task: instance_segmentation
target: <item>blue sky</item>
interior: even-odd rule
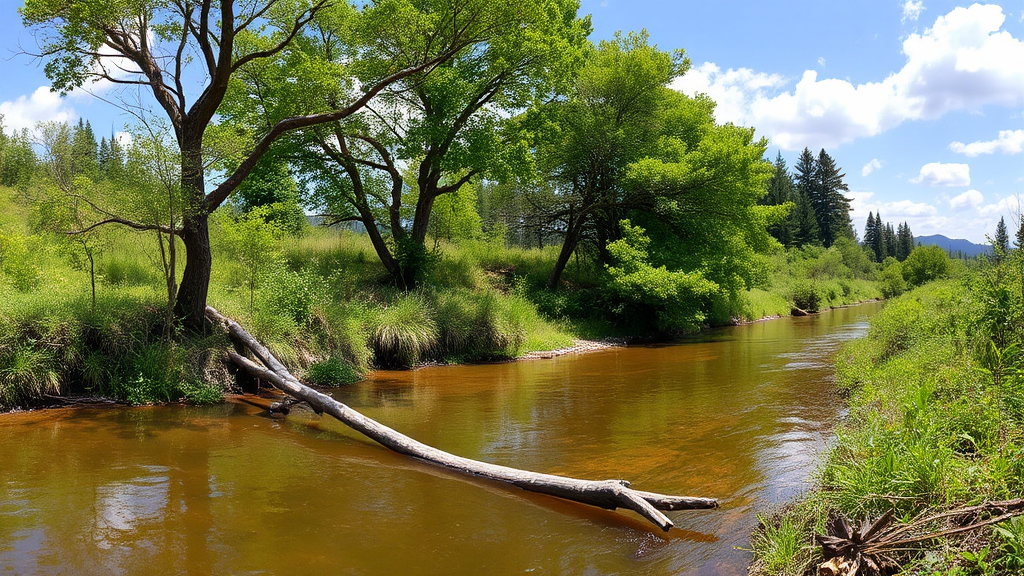
[[[939,233],[981,242],[993,232],[1000,217],[1016,222],[1019,207],[1016,196],[1024,194],[1024,1],[981,4],[928,0],[812,1],[765,2],[728,0],[702,1],[584,0],[582,11],[593,15],[594,40],[609,38],[618,30],[646,30],[662,49],[684,48],[692,62],[691,71],[673,86],[683,92],[706,92],[718,102],[717,120],[752,126],[768,140],[771,158],[780,150],[791,166],[802,147],[825,148],[846,171],[857,229],[862,229],[869,209],[891,222],[908,221],[916,235]],[[20,46],[35,47],[30,33],[21,28],[17,0],[0,0],[0,36],[4,55],[0,63],[0,109],[8,129],[29,126],[40,120],[89,118],[99,135],[121,130],[128,120],[116,109],[82,93],[62,98],[49,92],[41,67],[27,56],[14,56]]]

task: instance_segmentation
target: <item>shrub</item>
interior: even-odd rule
[[[937,246],[919,246],[914,249],[902,264],[902,274],[910,286],[919,286],[929,281],[943,277],[948,273],[950,265],[949,259],[945,251]]]
[[[901,264],[894,257],[888,257],[883,264],[883,269],[879,274],[880,287],[883,297],[887,299],[897,297],[907,290],[907,284],[903,277]]]
[[[139,286],[152,284],[154,280],[151,268],[135,259],[123,257],[113,257],[104,262],[101,268],[101,272],[106,283],[113,286]]]
[[[606,266],[609,276],[608,288],[624,303],[619,312],[628,321],[638,318],[655,317],[658,330],[664,332],[696,330],[706,321],[711,298],[719,289],[718,285],[705,277],[701,271],[686,272],[669,270],[663,265],[655,268],[649,261],[648,248],[651,242],[641,227],[631,225],[629,220],[623,220],[620,224],[623,236],[620,240],[610,242],[607,247],[614,264]]]
[[[360,376],[353,367],[344,361],[333,356],[324,361],[311,364],[307,370],[307,379],[312,385],[323,387],[331,387],[354,383],[360,380]]]
[[[791,299],[796,307],[809,312],[815,312],[819,311],[821,301],[821,297],[814,283],[807,281],[800,281],[795,284],[792,289]]]

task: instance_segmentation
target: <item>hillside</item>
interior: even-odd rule
[[[937,234],[935,235],[915,237],[915,242],[925,245],[935,245],[940,247],[955,255],[959,252],[966,257],[972,257],[991,252],[991,246],[982,244],[977,244],[964,239],[951,239],[943,235]]]

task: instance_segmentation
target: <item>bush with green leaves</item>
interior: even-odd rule
[[[895,258],[890,256],[886,258],[882,265],[882,270],[879,274],[879,282],[883,297],[887,299],[897,297],[907,290],[907,284],[902,273],[902,264]]]
[[[333,356],[325,360],[311,364],[307,369],[306,377],[308,382],[314,386],[327,387],[335,387],[353,383],[359,381],[361,378],[358,372],[349,364],[340,358]]]
[[[902,264],[901,271],[908,284],[913,287],[920,286],[932,280],[944,277],[950,271],[950,259],[944,250],[937,246],[917,246]]]
[[[718,290],[718,285],[704,277],[701,271],[669,271],[665,265],[655,266],[651,264],[648,250],[651,240],[640,226],[632,226],[629,220],[623,220],[620,224],[622,239],[608,243],[607,250],[613,263],[606,266],[609,277],[608,288],[620,301],[619,315],[624,317],[627,323],[635,319],[655,317],[658,331],[668,332],[697,330],[705,323],[711,298]]]

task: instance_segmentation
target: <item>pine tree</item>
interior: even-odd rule
[[[811,198],[813,194],[816,163],[814,156],[806,146],[801,153],[794,167],[795,175],[795,184],[794,199],[796,206],[794,210],[796,230],[794,245],[799,246],[820,243],[820,233],[817,216]]]
[[[1020,224],[1015,238],[1017,250],[1018,249],[1024,248],[1024,217],[1020,217]]]
[[[878,224],[879,220],[876,220],[873,214],[870,211],[865,228],[863,245],[870,250],[874,261],[880,262],[884,259],[879,251],[879,229]]]
[[[120,174],[123,170],[125,162],[125,155],[123,150],[120,145],[116,135],[112,132],[108,144],[108,156],[104,172],[108,178],[113,178]]]
[[[815,162],[809,198],[817,218],[821,239],[825,247],[831,246],[837,238],[844,236],[853,237],[852,226],[849,216],[849,201],[841,192],[850,190],[843,180],[845,175],[823,148]]]
[[[1004,218],[1001,218],[997,226],[996,232],[994,240],[995,256],[997,262],[1001,260],[1004,255],[1009,251],[1009,240],[1008,233]]]
[[[766,195],[762,199],[761,203],[765,205],[781,205],[794,200],[795,186],[793,179],[787,169],[785,161],[779,152],[774,163],[775,171],[768,183]],[[796,233],[799,226],[795,207],[784,220],[768,227],[768,232],[784,246],[788,248],[794,246]]]
[[[101,137],[99,147],[97,160],[100,171],[105,174],[108,169],[110,161],[110,148],[105,137]]]
[[[901,262],[907,258],[914,247],[914,239],[908,223],[906,222],[900,224],[897,231],[897,248],[895,256]]]
[[[891,224],[887,222],[885,225],[883,233],[886,256],[896,255],[897,251],[897,241],[895,232]]]
[[[98,146],[90,123],[80,119],[78,124],[73,128],[72,143],[71,147],[73,159],[73,173],[93,176],[98,165],[97,162]]]
[[[817,225],[817,221],[812,207],[806,195],[797,190],[794,194],[797,196],[794,210],[796,226],[794,237],[794,246],[800,247],[819,243],[819,231]]]

